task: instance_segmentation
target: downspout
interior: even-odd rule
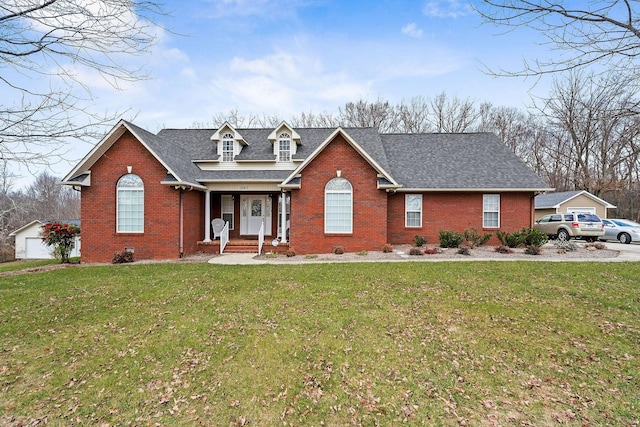
[[[184,256],[184,209],[183,194],[184,190],[181,188],[179,191],[179,257],[181,260]]]

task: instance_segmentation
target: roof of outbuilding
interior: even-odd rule
[[[600,198],[584,190],[577,190],[573,191],[557,192],[537,195],[535,198],[535,209],[556,208],[560,207],[560,205],[580,195],[583,195],[603,205],[607,208],[615,208],[615,206]]]

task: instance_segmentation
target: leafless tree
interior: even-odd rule
[[[555,138],[548,147],[549,158],[556,164],[569,183],[570,189],[584,189],[596,195],[618,191],[632,181],[639,171],[637,161],[640,151],[640,122],[638,115],[640,107],[639,93],[631,81],[631,77],[617,73],[610,73],[599,76],[572,71],[566,79],[556,79],[550,96],[545,102],[542,111],[547,119],[547,126]]]
[[[389,102],[378,98],[377,102],[371,102],[360,100],[356,102],[348,102],[344,108],[339,108],[339,120],[342,126],[347,127],[370,127],[375,128],[382,132],[388,132],[392,124],[394,115],[393,108]]]
[[[570,70],[599,63],[609,70],[615,69],[636,73],[634,63],[640,52],[640,13],[637,0],[612,0],[575,2],[571,1],[525,0],[483,0],[476,8],[485,22],[512,29],[525,26],[538,31],[546,40],[552,51],[552,56],[550,60],[537,59],[530,63],[525,60],[524,67],[521,71],[503,71],[498,74],[531,76]]]
[[[146,53],[155,41],[157,25],[154,20],[163,12],[155,2],[141,0],[3,0],[0,7],[0,90],[5,94],[0,102],[0,159],[12,162],[20,162],[26,166],[38,166],[54,162],[64,154],[61,149],[70,138],[91,139],[105,131],[101,128],[121,113],[111,115],[94,111],[91,106],[95,93],[86,75],[99,78],[118,89],[123,82],[135,81],[147,77],[146,71],[130,61],[130,57]]]
[[[455,96],[450,99],[444,91],[432,99],[430,105],[430,118],[433,127],[436,132],[459,133],[470,131],[480,117],[480,112],[475,106],[475,101],[468,99],[462,99]]]

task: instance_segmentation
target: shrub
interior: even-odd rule
[[[119,252],[114,254],[112,261],[112,265],[113,264],[132,263],[134,260],[134,253],[129,251],[122,251],[124,252]]]
[[[306,256],[305,254],[305,259],[317,259],[318,257],[318,255],[316,254],[307,254]]]
[[[503,245],[498,246],[495,248],[495,252],[506,254],[509,254],[513,252],[513,250],[509,247],[503,244]]]
[[[390,244],[388,243],[383,246],[382,251],[384,253],[389,253],[393,252],[393,246]]]
[[[496,231],[496,236],[502,245],[511,248],[516,248],[525,243],[526,235],[522,232],[514,232],[510,233],[500,230]]]
[[[458,249],[457,254],[464,255],[470,255],[470,251],[468,247],[464,246]]]
[[[362,250],[356,253],[356,254],[360,256],[367,256],[368,254],[369,253],[365,250]]]
[[[414,243],[416,247],[422,247],[427,241],[427,240],[424,236],[416,235],[414,238]]]
[[[420,248],[416,247],[412,247],[409,251],[409,255],[413,255],[417,256],[419,255],[423,255],[423,251]]]
[[[486,232],[484,235],[480,235],[476,228],[470,229],[465,229],[462,234],[465,241],[468,247],[472,249],[483,245],[491,238],[492,234]]]
[[[333,253],[339,255],[344,254],[345,252],[344,246],[340,245],[333,247]]]
[[[548,236],[544,233],[538,230],[531,228],[522,228],[522,232],[525,236],[524,243],[529,246],[530,245],[537,246],[538,248],[542,246],[548,242]]]
[[[441,250],[438,248],[428,248],[423,251],[424,254],[436,254],[441,253]]]
[[[71,252],[75,245],[75,239],[80,233],[80,228],[73,224],[57,222],[50,222],[42,225],[40,234],[43,242],[45,245],[54,248],[54,255],[57,259],[61,259],[61,263],[70,263],[69,257]]]
[[[535,245],[528,245],[525,249],[524,253],[530,255],[538,255],[543,252],[542,251],[540,247]]]
[[[293,248],[289,248],[286,252],[286,256],[288,257],[292,257],[296,256],[296,253],[294,249]]]
[[[464,239],[462,233],[445,230],[441,230],[439,233],[439,237],[440,247],[445,248],[456,248],[460,246]]]
[[[572,241],[566,240],[553,240],[552,243],[559,253],[564,253],[569,252],[576,251],[578,248],[577,244]]]

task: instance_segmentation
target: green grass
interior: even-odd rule
[[[49,260],[33,260],[35,261],[27,260],[20,260],[0,263],[0,273],[3,272],[18,270],[22,269],[33,268],[55,264],[60,264],[60,260],[51,259]]]
[[[187,263],[77,267],[0,278],[0,424],[17,425],[47,421],[48,425],[389,425],[405,422],[411,425],[638,425],[640,421],[640,293],[638,287],[640,263],[471,262],[467,263],[375,263],[232,266]]]

